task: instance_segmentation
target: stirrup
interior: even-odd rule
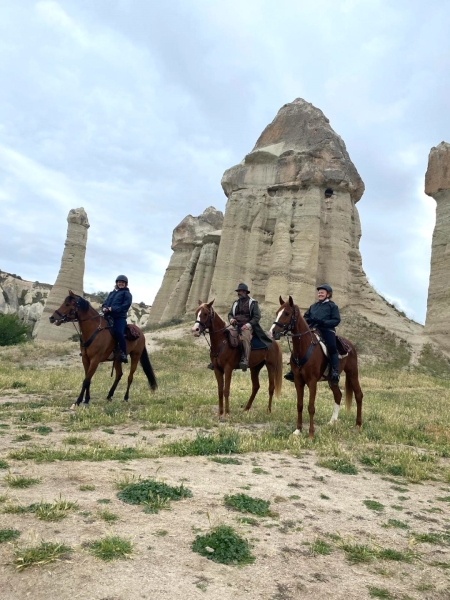
[[[244,360],[241,360],[239,364],[239,368],[243,371],[245,372],[248,368],[248,362]]]
[[[338,384],[340,379],[340,377],[338,371],[334,370],[333,370],[331,374],[330,381],[334,384]]]
[[[128,359],[126,354],[122,352],[120,355],[120,361],[123,363],[128,363]]]

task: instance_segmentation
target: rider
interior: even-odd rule
[[[124,275],[119,275],[116,279],[116,285],[114,289],[108,296],[102,306],[103,313],[107,316],[113,317],[114,325],[114,329],[120,350],[120,359],[122,363],[128,363],[126,348],[126,343],[124,335],[127,313],[132,301],[132,296],[128,288],[128,278]]]
[[[339,324],[341,320],[338,307],[332,300],[332,288],[328,284],[324,284],[317,287],[318,297],[318,301],[309,308],[304,315],[305,320],[311,328],[315,328],[319,330],[327,348],[331,366],[331,383],[339,383],[339,357],[336,345],[336,336],[335,327]],[[294,376],[291,370],[283,377],[290,381],[294,381]]]
[[[231,325],[239,328],[240,338],[242,342],[244,350],[239,366],[243,371],[247,370],[249,361],[251,346],[252,335],[255,335],[264,344],[269,347],[272,341],[263,330],[259,323],[261,317],[261,313],[257,301],[251,297],[248,287],[245,283],[240,283],[235,291],[238,293],[238,299],[234,301],[229,313],[228,318]]]

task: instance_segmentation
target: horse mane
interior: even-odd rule
[[[91,306],[89,302],[84,298],[81,296],[77,296],[76,303],[78,308],[83,311],[88,311]],[[73,296],[67,296],[65,300],[66,304],[73,300]]]

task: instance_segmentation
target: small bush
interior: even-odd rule
[[[259,516],[266,516],[270,515],[270,502],[259,498],[254,498],[248,495],[242,493],[230,496],[226,495],[224,498],[225,505],[241,512],[253,514]]]
[[[242,463],[243,462],[235,458],[229,457],[211,457],[210,460],[217,463],[222,464],[224,464],[241,465]]]
[[[17,315],[13,314],[0,314],[0,346],[8,346],[23,343],[31,336],[31,332],[30,327],[21,321]]]
[[[239,453],[239,433],[236,431],[220,431],[219,435],[206,435],[199,432],[194,440],[184,440],[176,441],[161,447],[161,453],[166,455],[179,456],[205,456],[219,454],[232,454]]]
[[[332,553],[333,549],[332,545],[324,540],[318,539],[310,544],[310,550],[311,554],[316,555],[328,555]]]
[[[170,486],[162,482],[154,480],[144,480],[137,483],[129,485],[117,493],[117,497],[124,502],[130,504],[138,504],[145,505],[145,512],[152,513],[156,513],[161,509],[167,509],[171,500],[179,500],[183,498],[187,498],[192,497],[192,492],[187,488],[182,485],[177,487]]]
[[[33,485],[40,483],[41,480],[38,478],[30,478],[24,477],[19,475],[15,476],[8,472],[8,475],[4,477],[4,481],[9,487],[16,488],[27,488]]]
[[[363,502],[364,504],[367,508],[376,512],[383,512],[384,510],[384,505],[376,501],[372,500],[364,500]]]
[[[327,468],[343,474],[356,475],[358,472],[357,468],[350,461],[345,458],[341,457],[334,458],[324,459],[318,462],[319,466]]]
[[[255,558],[251,555],[248,541],[240,536],[229,526],[222,525],[214,528],[209,534],[203,535],[197,535],[191,546],[192,550],[209,559],[215,562],[225,564],[250,564],[254,562]]]

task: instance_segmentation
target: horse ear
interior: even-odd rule
[[[279,302],[281,306],[282,305],[285,303],[280,294],[279,298]]]
[[[212,301],[207,304],[209,308],[211,308],[215,300],[215,297]]]
[[[202,305],[202,301],[200,300],[198,300],[198,306],[201,306]]]
[[[292,297],[293,296],[289,296],[289,304],[292,308],[294,304]]]
[[[76,294],[71,290],[69,290],[69,296],[73,297],[74,299],[76,296]]]

